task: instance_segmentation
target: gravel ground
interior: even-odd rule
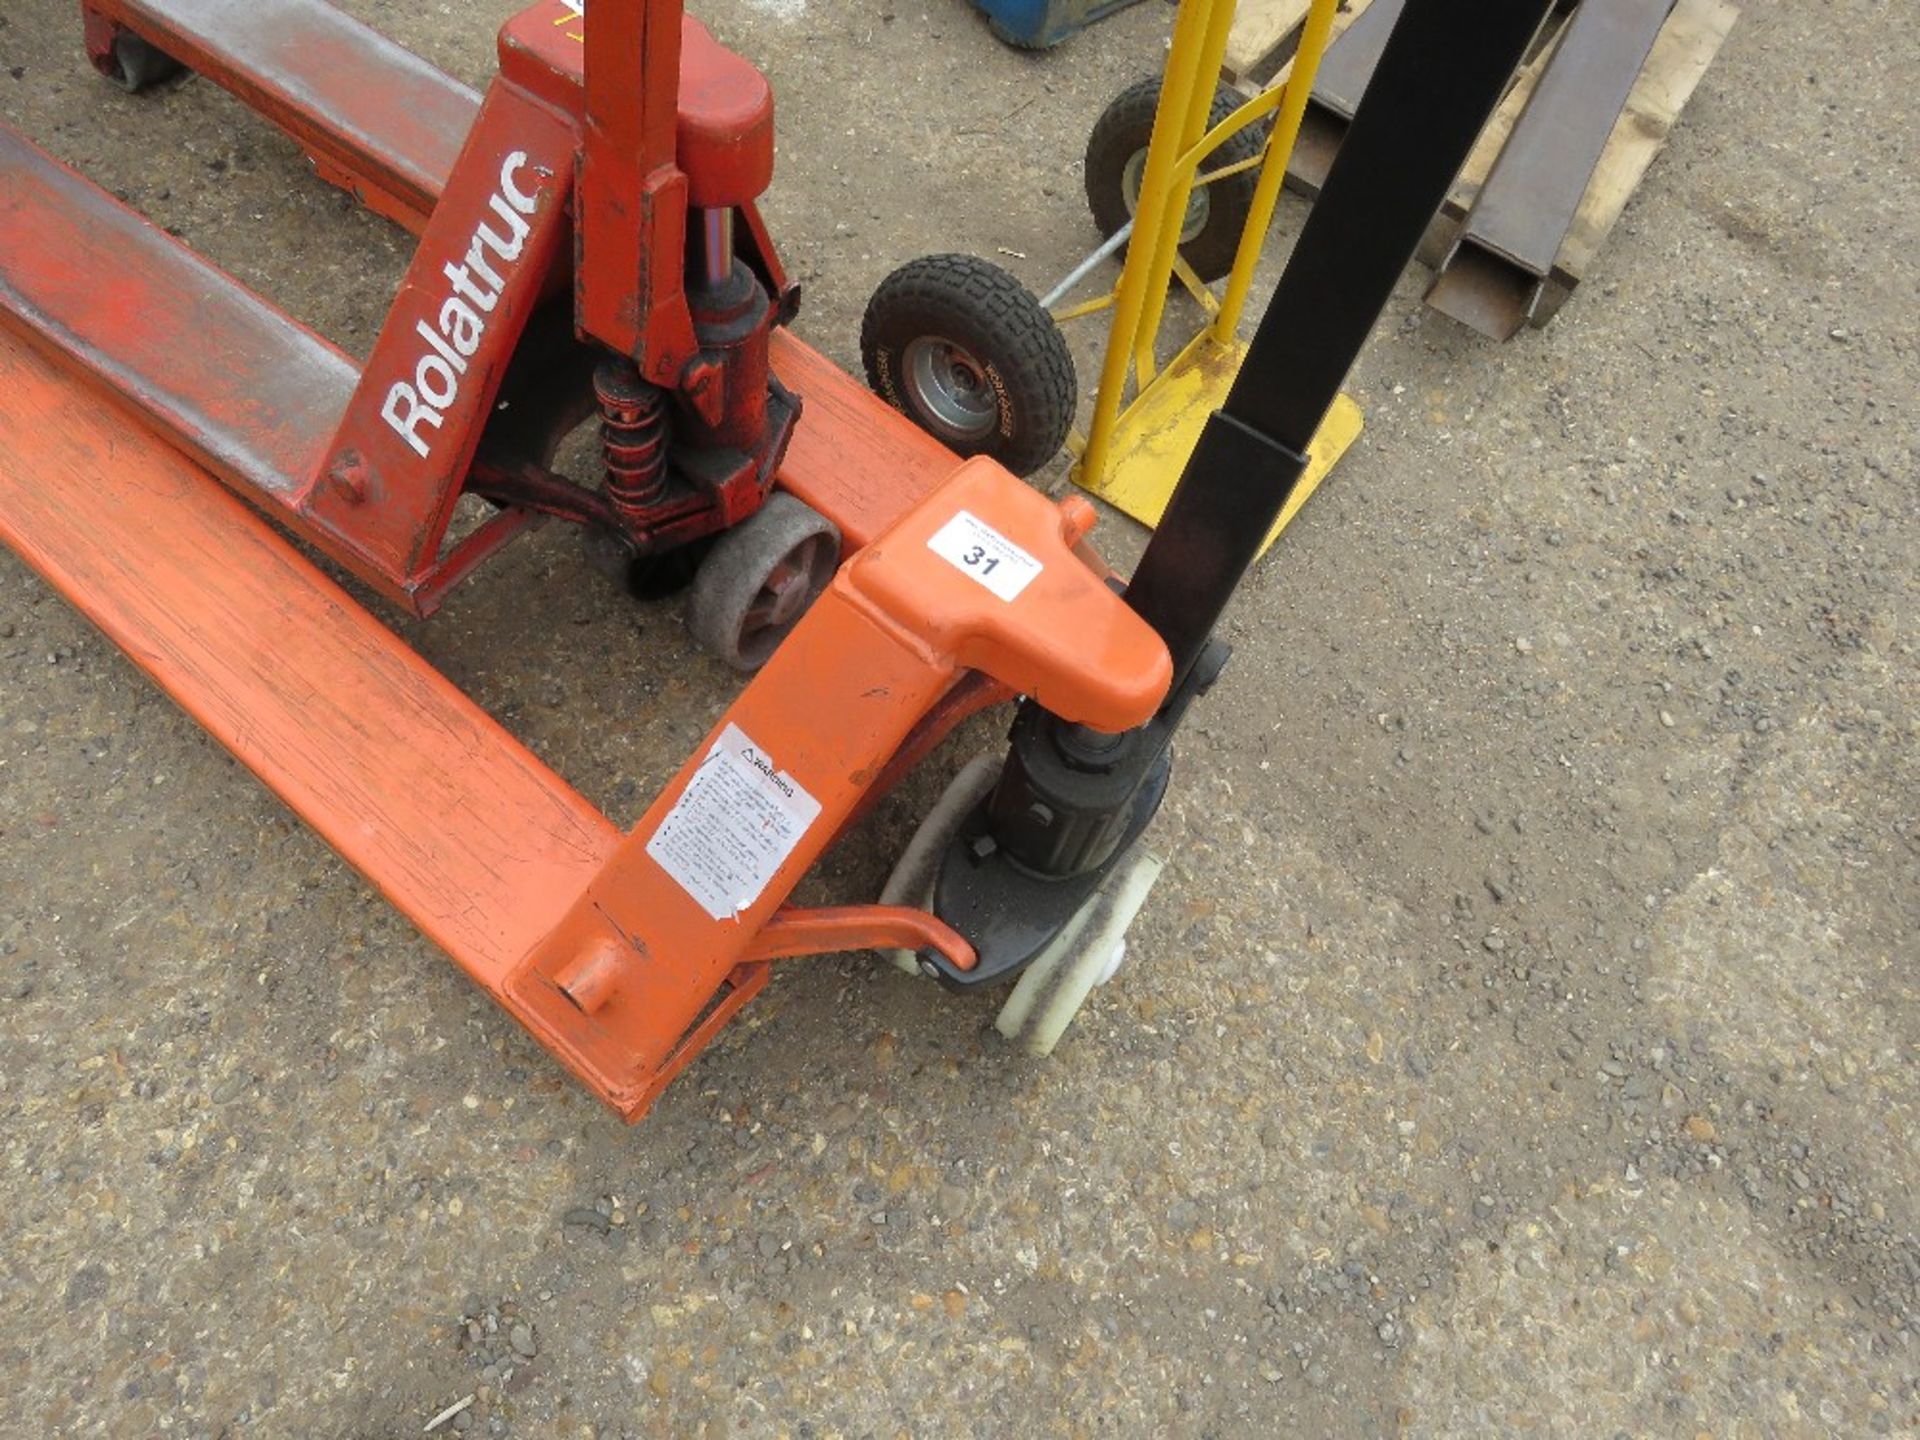
[[[1172,861],[1123,971],[1050,1063],[1012,1059],[990,1031],[991,1004],[951,1000],[857,956],[794,964],[635,1129],[613,1121],[19,562],[0,554],[0,1187],[8,1322],[0,1334],[6,1436],[405,1436],[469,1398],[435,1433],[520,1436],[793,1435],[1868,1436],[1920,1429],[1914,1043],[1919,1039],[1914,504],[1920,49],[1889,5],[1751,6],[1588,282],[1549,328],[1496,348],[1421,308],[1410,276],[1351,382],[1369,430],[1229,616],[1239,658],[1193,719],[1156,841]],[[1160,56],[1167,12],[1142,5],[1040,58],[1000,48],[959,0],[893,6],[709,0],[700,13],[775,80],[783,139],[770,219],[809,295],[801,332],[849,364],[863,298],[895,263],[937,248],[997,255],[1038,286],[1091,246],[1077,157],[1101,105]],[[12,0],[0,16],[0,115],[349,347],[365,350],[408,253],[406,239],[309,178],[292,148],[204,82],[129,99],[86,71],[70,0]],[[635,607],[597,580],[556,530],[507,554],[408,638],[615,816],[630,819],[724,704],[730,681],[686,642],[671,606]],[[981,722],[827,861],[811,893],[866,899],[945,775],[994,734]],[[356,0],[346,6],[465,78],[483,81],[506,0],[435,6]],[[1123,561],[1140,537],[1117,519],[1103,533]]]

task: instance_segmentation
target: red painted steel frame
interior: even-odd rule
[[[421,222],[422,248],[363,374],[338,351],[10,132],[0,133],[0,533],[610,1105],[635,1119],[752,995],[778,957],[866,946],[936,947],[964,969],[973,959],[965,940],[924,910],[867,905],[801,912],[786,898],[824,849],[965,713],[1019,691],[1082,723],[1117,731],[1154,713],[1170,681],[1166,647],[1114,593],[1082,543],[1092,512],[1077,498],[1056,508],[990,462],[955,459],[792,337],[777,336],[781,372],[809,395],[811,419],[796,433],[780,482],[838,522],[855,556],[626,838],[204,473],[191,458],[416,609],[526,517],[507,513],[447,558],[434,555],[471,449],[528,319],[567,295],[575,233],[568,210],[575,156],[590,152],[566,102],[579,77],[549,62],[567,32],[551,0],[506,27],[501,73],[467,135],[462,159],[436,174],[429,142],[375,161],[334,116],[310,115],[287,127],[390,214]],[[703,772],[733,764],[810,803],[767,868],[721,909],[661,846],[674,825],[705,863],[743,841],[698,804]],[[1010,601],[939,555],[932,538],[963,513],[1023,549],[1039,568]],[[714,148],[753,131],[754,116],[686,106],[683,92],[677,145]],[[716,186],[760,184],[749,147],[701,167]],[[742,209],[763,261],[772,253],[742,188],[693,197]],[[228,0],[102,0],[121,11],[231,7]],[[149,429],[80,388],[103,382]],[[725,55],[689,22],[682,41]],[[7,329],[75,372],[64,377]],[[331,436],[315,407],[347,416]],[[664,292],[631,275],[649,305]]]
[[[624,353],[640,357],[642,373],[658,384],[673,386],[695,347],[681,287],[687,208],[686,177],[675,165],[682,7],[678,0],[646,0],[638,4],[596,5],[583,19],[585,126],[579,185],[580,269],[576,303],[581,327]]]
[[[480,103],[479,94],[329,5],[283,0],[244,5],[233,0],[82,0],[87,50],[97,67],[112,75],[118,66],[112,47],[118,30],[131,30],[197,73],[214,77],[254,111],[270,117],[300,145],[323,177],[353,192],[369,208],[418,233],[442,188]]]
[[[381,591],[417,613],[431,613],[452,584],[534,518],[524,511],[504,511],[448,552],[442,547],[481,438],[538,311],[568,302],[577,334],[633,358],[645,376],[717,410],[718,371],[699,352],[683,282],[689,202],[743,213],[749,246],[779,298],[787,285],[753,204],[772,176],[772,98],[763,76],[683,15],[679,0],[601,1],[586,16],[568,0],[542,0],[506,23],[499,36],[500,72],[484,100],[318,0],[245,7],[227,0],[87,0],[87,40],[96,62],[111,70],[115,35],[138,34],[248,101],[306,147],[320,173],[421,234],[420,248],[329,443],[290,471],[222,465],[223,452],[249,443],[245,417],[228,418],[231,434],[177,424],[174,433],[224,478],[282,510],[287,521]],[[174,277],[134,272],[148,293],[110,313],[67,285],[60,326],[78,339],[58,346],[165,418],[146,369],[113,364],[111,331],[170,308],[153,295]],[[223,418],[205,396],[231,388],[211,379],[182,406],[204,422]],[[257,350],[237,336],[213,337],[215,350]],[[66,264],[55,245],[42,247],[42,271]],[[851,531],[872,534],[871,516],[855,515]],[[314,404],[337,403],[323,387]]]

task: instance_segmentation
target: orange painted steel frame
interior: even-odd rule
[[[1056,506],[987,460],[968,461],[851,560],[626,837],[201,469],[0,329],[0,535],[364,874],[609,1106],[634,1120],[764,982],[774,958],[867,946],[933,947],[964,968],[973,957],[965,941],[928,912],[895,906],[795,910],[786,901],[801,876],[920,742],[923,720],[968,683],[1031,694],[1058,713],[1113,731],[1140,724],[1160,706],[1171,676],[1166,647],[1076,551],[1092,513],[1078,498]],[[688,793],[750,746],[751,787],[809,797],[818,809],[778,840],[763,874],[737,881],[717,916],[698,867],[742,838]],[[962,512],[997,531],[1037,561],[1038,575],[1010,602],[929,545]],[[679,858],[657,846],[677,812]]]
[[[509,505],[445,555],[442,544],[513,362],[542,310],[568,298],[572,331],[634,361],[645,379],[687,396],[715,428],[729,403],[722,369],[701,352],[684,284],[690,205],[743,217],[746,256],[787,310],[795,299],[753,202],[772,178],[772,99],[763,76],[682,13],[681,0],[599,0],[588,19],[569,0],[543,0],[508,21],[499,35],[500,72],[483,101],[416,60],[396,87],[365,83],[357,52],[372,34],[324,5],[288,4],[272,20],[275,51],[311,51],[301,86],[275,86],[234,64],[210,33],[233,21],[226,0],[85,0],[87,44],[97,66],[112,70],[116,36],[135,33],[241,96],[308,148],[320,174],[421,235],[419,250],[334,433],[276,487],[230,471],[222,477],[260,493],[295,530],[404,608],[428,615],[452,585],[535,517]],[[97,303],[114,311],[75,321],[82,332],[139,323],[144,309],[103,290]],[[736,523],[758,503],[723,486],[720,518]]]
[[[557,924],[502,986],[502,1002],[583,1078],[632,1073],[636,1054],[643,1069],[615,1104],[644,1103],[679,1065],[679,1037],[698,1014],[688,1003],[708,994],[723,997],[707,1022],[716,1026],[765,980],[765,961],[782,955],[872,946],[891,933],[911,948],[936,948],[960,969],[972,967],[973,949],[943,923],[920,909],[878,906],[795,914],[779,903],[857,807],[885,763],[966,670],[977,671],[1093,727],[1116,732],[1143,723],[1160,707],[1172,674],[1161,640],[1072,552],[1085,512],[1056,507],[989,461],[973,460],[883,537],[855,555]],[[819,806],[819,815],[779,861],[765,889],[720,913],[672,876],[671,822],[706,773],[739,758],[777,775]],[[1040,575],[1010,602],[933,549],[934,537],[962,513],[994,529],[1039,561]],[[809,724],[807,715],[831,715],[830,724]]]
[[[301,387],[354,384],[348,361],[76,176],[0,127],[0,534],[616,1111],[635,1119],[787,956],[870,946],[933,948],[962,970],[974,960],[966,941],[930,913],[906,907],[791,908],[786,898],[821,852],[967,712],[1020,691],[1069,719],[1116,732],[1144,722],[1164,701],[1172,670],[1165,644],[1116,594],[1084,539],[1093,512],[1078,498],[1054,506],[987,460],[962,464],[797,341],[783,340],[779,363],[810,397],[780,481],[838,522],[856,555],[626,836],[357,605],[218,482],[256,499],[330,551],[380,567],[414,554],[398,530],[359,530],[351,476],[275,466],[302,442]],[[525,110],[503,162],[486,170],[457,168],[441,216],[507,208],[528,221],[527,256],[560,249],[559,163],[577,137],[549,106]],[[297,372],[220,377],[181,340],[197,307],[224,316],[237,336],[285,345]],[[1010,600],[942,553],[934,539],[954,523],[994,530],[1037,567]],[[375,187],[395,210],[423,221],[444,176],[394,162]],[[166,391],[175,409],[150,403],[169,345],[209,388]],[[496,85],[468,148],[494,142],[491,116],[515,108]],[[105,323],[109,311],[150,325],[130,340]],[[328,163],[339,174],[358,164],[336,134]],[[764,827],[743,833],[737,820],[760,802]],[[423,586],[403,596],[426,609],[438,592]],[[356,473],[379,500],[377,467]]]

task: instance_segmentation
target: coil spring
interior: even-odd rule
[[[621,518],[637,522],[660,500],[667,485],[668,431],[669,417],[664,390],[644,380],[630,364],[611,362],[598,368],[593,382],[602,414],[601,434],[605,471],[604,492]]]

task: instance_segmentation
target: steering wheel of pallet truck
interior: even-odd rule
[[[947,254],[913,260],[890,274],[870,299],[862,325],[861,347],[869,384],[876,393],[961,456],[987,455],[1020,477],[1030,475],[1060,451],[1073,418],[1078,386],[1071,354],[1051,316],[1016,278],[993,263],[970,256]]]
[[[842,540],[835,525],[790,494],[776,492],[747,520],[724,533],[702,559],[687,599],[687,628],[704,647],[735,669],[751,672],[761,667],[831,580],[838,565]]]

